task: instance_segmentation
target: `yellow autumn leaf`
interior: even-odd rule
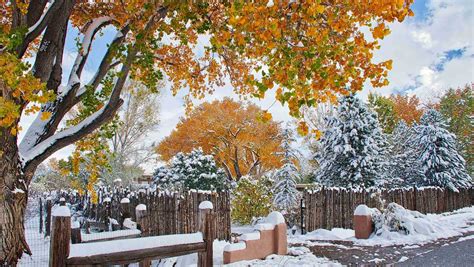
[[[297,131],[300,135],[304,136],[308,134],[308,128],[307,124],[303,121],[302,121],[298,123]]]
[[[267,122],[271,120],[272,118],[271,112],[270,114],[268,111],[264,111],[262,114],[262,120],[263,122]]]
[[[46,120],[50,118],[51,116],[51,112],[45,111],[41,113],[41,120],[45,121]]]

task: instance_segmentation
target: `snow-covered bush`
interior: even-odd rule
[[[321,150],[315,155],[320,167],[315,174],[316,181],[328,186],[355,187],[369,187],[383,183],[384,171],[386,152],[386,141],[378,122],[376,115],[359,99],[353,95],[349,95],[341,98],[337,114],[328,120],[328,127],[325,131],[321,139]]]
[[[412,152],[418,161],[424,176],[416,185],[421,186],[439,186],[448,188],[456,192],[458,188],[464,188],[472,186],[472,178],[468,175],[465,165],[465,161],[461,155],[457,151],[457,143],[455,135],[448,131],[446,122],[440,113],[433,109],[426,111],[421,118],[420,123],[413,128],[414,136],[410,143],[412,148]]]
[[[238,182],[236,187],[233,191],[233,195],[231,205],[232,208],[231,213],[232,220],[237,223],[244,224],[249,224],[256,218],[266,216],[271,211],[273,194],[272,190],[273,186],[273,181],[267,176],[263,176],[257,179],[247,176],[243,176]]]
[[[190,153],[179,153],[172,159],[169,167],[161,167],[156,170],[154,174],[154,181],[158,187],[170,189],[182,189],[216,190],[218,191],[227,189],[229,185],[224,171],[220,168],[218,168],[212,155],[205,155],[201,148],[192,150]]]
[[[420,213],[416,211],[408,210],[395,203],[390,203],[382,213],[377,209],[372,209],[372,218],[374,225],[374,231],[376,235],[387,235],[391,232],[396,232],[408,235],[411,234],[420,234],[427,235],[436,231],[436,226],[432,222],[427,219],[426,215]]]

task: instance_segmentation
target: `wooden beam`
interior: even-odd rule
[[[133,251],[119,252],[104,254],[93,255],[85,257],[68,257],[66,266],[91,265],[104,264],[111,265],[126,264],[139,262],[145,259],[154,259],[175,257],[198,252],[204,252],[206,248],[206,242],[196,242],[198,243],[185,244],[152,248],[136,250]]]

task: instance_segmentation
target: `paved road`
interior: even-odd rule
[[[474,239],[470,239],[460,242],[451,244],[437,248],[432,251],[422,255],[413,258],[406,261],[402,263],[396,264],[396,266],[440,266],[444,267],[449,266],[457,266],[455,267],[467,266],[471,267],[474,266]]]

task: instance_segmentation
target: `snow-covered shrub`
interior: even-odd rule
[[[250,224],[254,218],[266,216],[271,211],[272,205],[272,199],[273,195],[272,190],[273,182],[268,176],[262,176],[261,178],[255,179],[253,177],[243,176],[238,182],[236,187],[233,191],[233,196],[231,204],[232,211],[231,212],[232,221],[242,224]]]
[[[320,167],[315,174],[315,180],[325,185],[330,186],[353,187],[369,187],[383,183],[386,149],[386,141],[378,122],[376,115],[359,99],[353,95],[349,95],[341,98],[337,114],[328,119],[328,127],[325,131],[321,139],[321,149],[316,155],[316,159]]]
[[[218,191],[226,189],[229,187],[225,173],[221,168],[218,168],[212,155],[205,155],[201,148],[192,150],[190,153],[179,153],[172,159],[169,167],[161,167],[156,170],[154,174],[154,181],[157,186],[161,188],[172,189],[181,189],[216,190]]]
[[[372,218],[374,225],[374,231],[376,235],[386,235],[390,232],[396,232],[408,235],[411,234],[419,234],[428,235],[436,230],[436,226],[432,222],[427,219],[426,215],[420,213],[420,212],[408,210],[401,206],[395,203],[390,203],[382,213],[376,209],[372,209]]]

